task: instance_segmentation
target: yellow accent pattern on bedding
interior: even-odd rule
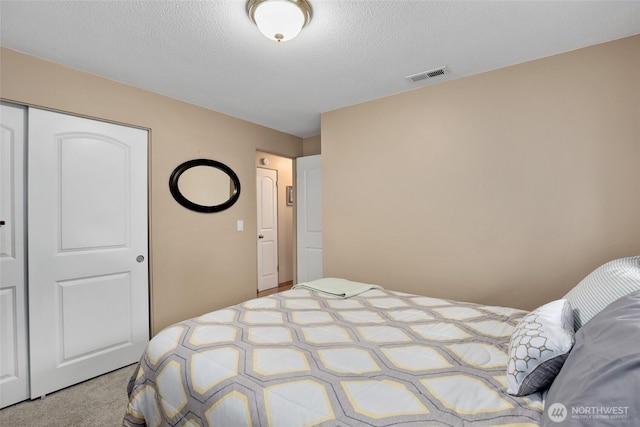
[[[296,289],[253,300],[176,324],[164,330],[152,339],[128,387],[130,401],[124,423],[126,427],[149,426],[221,425],[226,426],[397,426],[538,424],[544,401],[539,393],[522,398],[506,394],[505,379],[509,335],[525,311],[437,299],[380,289],[370,289],[348,299],[304,288]]]

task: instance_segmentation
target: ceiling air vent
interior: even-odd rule
[[[445,74],[446,65],[432,70],[422,72],[407,76],[406,78],[414,82],[415,82],[440,76]]]

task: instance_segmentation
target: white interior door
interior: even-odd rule
[[[28,159],[29,307],[31,398],[36,397],[138,361],[148,342],[149,334],[147,196],[147,131],[36,109],[29,109]]]
[[[25,164],[24,153],[26,128],[26,108],[12,105],[2,104],[0,108],[0,219],[3,223],[0,226],[0,409],[29,398],[29,374],[27,344],[26,270],[25,225]]]
[[[258,234],[257,238],[258,260],[258,291],[274,288],[278,286],[278,231],[277,196],[277,171],[269,169],[257,168],[257,228]]]
[[[322,244],[322,214],[321,155],[296,158],[296,201],[297,223],[297,275],[298,283],[308,282],[323,277]]]

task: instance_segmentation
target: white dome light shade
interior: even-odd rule
[[[268,0],[260,2],[249,2],[248,7],[249,14],[263,35],[272,40],[279,41],[287,41],[296,37],[310,18],[310,9],[304,11],[298,2],[289,0]]]

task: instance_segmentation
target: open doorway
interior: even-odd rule
[[[293,159],[264,152],[257,151],[255,162],[256,166],[257,202],[257,216],[258,232],[256,238],[258,254],[258,295],[260,296],[290,288],[293,283],[294,277],[294,207],[292,198],[293,178]]]

